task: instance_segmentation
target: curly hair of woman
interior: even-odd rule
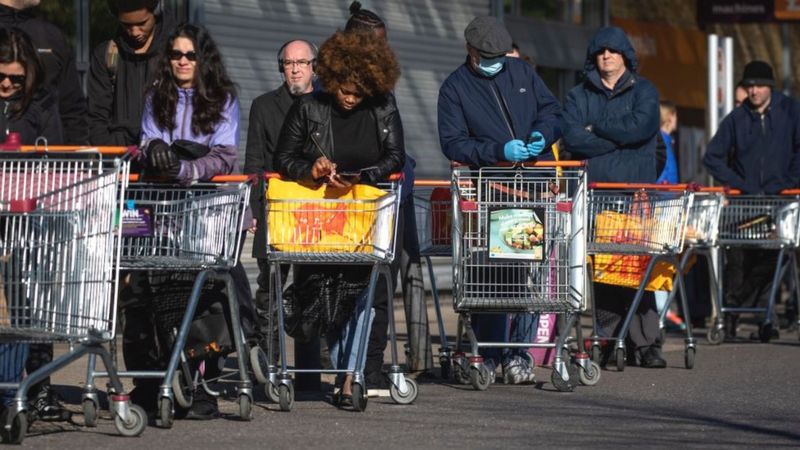
[[[191,131],[196,134],[212,134],[215,125],[222,120],[222,113],[228,101],[236,96],[235,86],[226,72],[218,47],[204,27],[185,23],[178,26],[168,39],[158,58],[156,80],[148,92],[152,95],[153,110],[156,122],[162,129],[171,130],[176,129],[175,116],[178,98],[178,89],[173,77],[169,54],[176,39],[182,37],[192,41],[196,55],[196,64]]]
[[[400,68],[394,53],[385,40],[381,39],[376,39],[373,33],[368,31],[356,31],[346,32],[338,31],[325,41],[320,48],[317,75],[325,90],[330,93],[335,93],[342,84],[352,83],[358,88],[362,95],[369,97],[388,94],[392,91],[400,75]]]

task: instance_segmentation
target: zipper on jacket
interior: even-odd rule
[[[502,103],[496,87],[496,86],[492,80],[491,85],[491,89],[500,110],[502,116],[510,134],[512,140],[517,138],[514,132],[511,124],[509,115],[510,113],[504,105],[504,100]]]
[[[185,131],[186,119],[187,112],[189,108],[189,97],[184,91],[184,108],[181,126],[181,139],[185,139],[186,137]]]

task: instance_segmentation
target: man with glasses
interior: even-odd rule
[[[313,91],[314,68],[316,64],[317,47],[309,41],[298,39],[289,41],[279,49],[277,57],[279,71],[284,81],[277,89],[259,96],[253,101],[250,111],[244,169],[245,174],[262,174],[268,171],[274,171],[273,156],[282,125],[287,112],[297,98]],[[270,336],[274,339],[273,348],[277,349],[277,333],[273,333],[268,329],[270,284],[270,270],[266,253],[266,228],[264,222],[266,210],[263,188],[252,190],[250,203],[253,213],[253,220],[251,231],[255,233],[253,244],[253,257],[257,258],[259,270],[258,285],[255,296],[255,304],[257,312],[257,335],[259,339],[258,345],[266,352]],[[287,273],[286,268],[282,270],[284,277]]]
[[[115,145],[126,146],[139,144],[141,119],[144,102],[143,93],[152,81],[158,53],[174,26],[168,16],[160,12],[158,0],[108,0],[109,9],[119,23],[117,36],[96,46],[90,58],[90,69],[87,89],[89,98],[89,140],[92,145]]]

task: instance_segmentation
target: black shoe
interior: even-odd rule
[[[661,352],[659,348],[655,346],[650,346],[640,350],[641,356],[641,362],[640,366],[646,368],[665,368],[667,364],[665,359],[661,356]]]
[[[217,399],[215,396],[208,394],[202,386],[198,386],[193,393],[193,400],[192,405],[187,414],[185,419],[194,420],[210,420],[219,416],[219,411]]]
[[[131,390],[129,394],[131,402],[142,407],[148,413],[157,411],[158,393],[159,385],[156,380],[143,380],[141,381],[137,381],[136,386]]]
[[[31,401],[31,415],[35,420],[48,421],[66,421],[70,419],[71,413],[65,409],[61,403],[60,397],[50,385],[45,385],[40,391]]]
[[[724,331],[725,339],[735,339],[737,336],[737,328],[738,316],[729,314],[724,316],[724,324],[723,329]]]
[[[770,324],[765,326],[763,325],[760,326],[759,331],[755,332],[751,332],[750,336],[750,340],[756,341],[767,342],[771,340],[775,340],[779,339],[779,331]]]
[[[387,377],[387,375],[379,371],[366,374],[365,377],[368,397],[390,397],[390,383]]]

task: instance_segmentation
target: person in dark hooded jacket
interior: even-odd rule
[[[745,66],[742,81],[738,84],[746,89],[747,97],[744,102],[725,117],[708,145],[702,162],[714,178],[720,183],[740,190],[745,194],[776,194],[785,189],[800,187],[800,102],[773,90],[775,84],[772,67],[762,61],[752,61]],[[732,249],[726,250],[726,260],[724,278],[726,303],[732,307],[747,307],[746,303],[756,301],[759,291],[767,289],[771,284],[777,259],[777,251],[757,249]],[[774,318],[768,316],[759,329],[751,338],[766,340],[778,338],[778,330],[773,328]],[[737,314],[725,314],[724,338],[735,338],[737,333]]]
[[[654,183],[657,178],[656,149],[660,123],[659,96],[655,86],[637,73],[637,61],[634,49],[624,31],[616,27],[605,27],[597,32],[588,46],[583,82],[570,90],[563,111],[564,143],[575,159],[588,159],[588,178],[590,182],[637,182]],[[640,358],[642,367],[662,368],[667,365],[661,354],[661,336],[653,293],[646,292],[630,325],[628,337],[636,356]],[[615,335],[622,324],[622,318],[635,295],[632,289],[597,283],[595,287],[595,309],[599,327],[605,336]]]
[[[88,84],[89,110],[89,140],[92,145],[114,145],[121,146],[138,145],[140,141],[142,114],[145,102],[144,91],[153,83],[158,53],[175,26],[169,16],[157,11],[159,0],[108,0],[109,7],[119,22],[119,30],[116,37],[97,46],[91,54]]]

